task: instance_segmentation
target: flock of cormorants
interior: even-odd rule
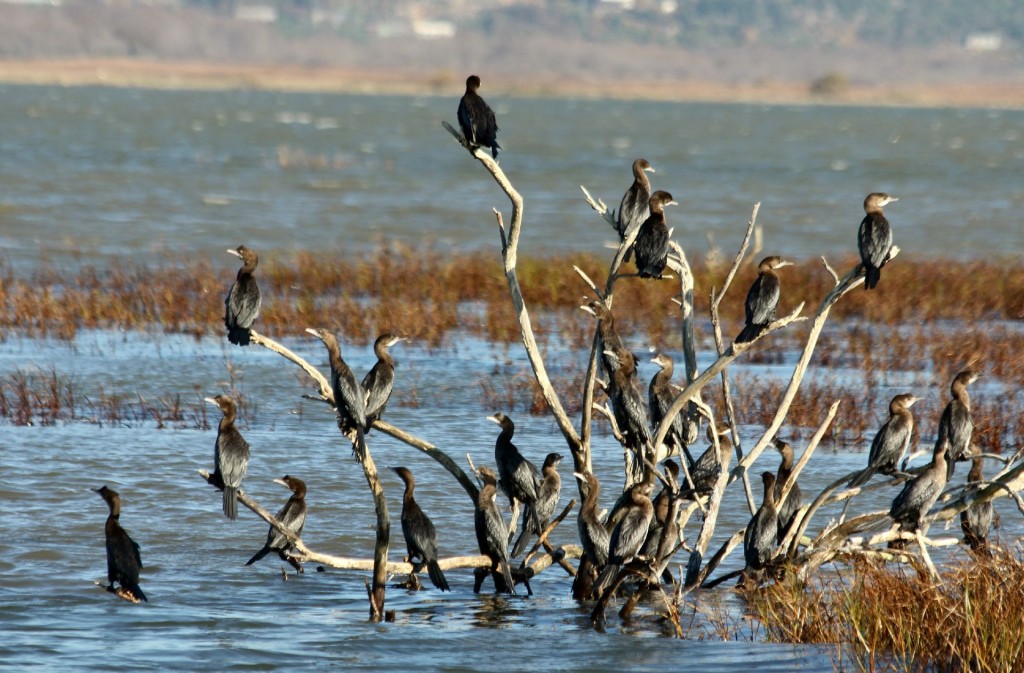
[[[600,483],[593,473],[575,473],[584,496],[576,521],[583,553],[574,596],[598,598],[618,585],[620,570],[632,562],[654,560],[663,549],[674,555],[680,545],[677,523],[669,518],[673,495],[690,500],[709,494],[720,474],[728,468],[733,450],[725,432],[706,428],[711,445],[695,460],[689,450],[700,434],[700,416],[687,412],[676,415],[665,441],[668,454],[685,460],[687,480],[680,478],[680,466],[670,457],[663,462],[670,483],[653,500],[654,478],[641,466],[605,520],[599,512]],[[474,524],[480,553],[490,558],[496,591],[516,593],[509,561],[523,554],[531,540],[543,533],[557,508],[561,486],[558,453],[548,453],[539,471],[512,442],[515,426],[509,417],[499,412],[489,418],[501,427],[493,450],[497,474],[485,465],[475,470],[482,484],[475,507]],[[932,461],[914,476],[899,472],[899,463],[909,447],[914,426],[910,408],[918,399],[910,394],[895,395],[889,406],[889,417],[873,439],[866,468],[849,481],[848,487],[862,487],[876,473],[911,476],[892,503],[888,514],[903,530],[916,531],[952,476],[956,461],[972,459],[969,481],[982,481],[981,456],[971,455],[972,418],[967,388],[979,375],[970,369],[958,373],[951,386],[952,398],[941,415]],[[601,300],[584,307],[599,321],[600,358],[607,380],[603,383],[623,447],[637,456],[646,456],[656,429],[674,398],[672,358],[661,352],[651,360],[660,368],[649,384],[647,405],[638,390],[636,358],[616,332],[613,313]],[[305,330],[325,343],[339,428],[361,444],[374,421],[382,416],[394,386],[394,363],[388,350],[403,338],[386,332],[373,344],[377,362],[360,382],[343,359],[336,336],[325,328]],[[623,197],[615,222],[621,242],[637,232],[625,259],[632,253],[640,278],[660,278],[667,265],[670,235],[663,207],[676,203],[667,191],[652,191],[646,172],[655,172],[648,161],[639,157],[632,165],[634,181]],[[781,501],[794,467],[793,447],[779,438],[773,442],[782,459],[776,473],[763,472],[764,499],[746,528],[743,545],[747,572],[756,573],[768,567],[777,547],[793,526],[803,498],[796,482]],[[237,515],[237,495],[250,459],[250,447],[235,426],[236,402],[224,394],[205,399],[221,409],[210,483],[223,491],[223,514],[234,521]],[[415,478],[406,467],[393,468],[405,484],[401,521],[409,559],[417,573],[425,566],[432,584],[443,592],[450,588],[438,564],[436,528],[415,500]],[[142,564],[138,546],[120,526],[120,498],[106,486],[96,490],[110,506],[105,529],[109,591],[116,581],[129,598],[147,600],[138,583]],[[251,326],[260,314],[261,295],[254,275],[259,256],[250,248],[228,249],[243,261],[225,301],[225,327],[231,344],[249,345]],[[884,193],[868,194],[857,238],[868,290],[876,287],[892,246],[892,232],[881,208],[896,199]],[[763,259],[745,301],[745,325],[734,341],[739,344],[757,339],[773,321],[781,290],[776,270],[791,264],[776,255]],[[469,148],[487,147],[497,159],[496,115],[479,95],[480,78],[470,75],[457,111],[459,123]],[[286,529],[299,536],[306,520],[306,485],[301,479],[287,475],[277,481],[293,493],[276,516]],[[984,547],[992,516],[991,503],[971,506],[960,518],[965,537],[972,548]],[[245,564],[250,565],[272,552],[302,572],[288,539],[271,526],[264,546]],[[497,503],[499,488],[511,502],[523,505],[522,530],[510,551],[511,536]]]

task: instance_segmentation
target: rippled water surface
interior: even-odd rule
[[[163,250],[210,253],[241,241],[260,250],[361,248],[391,239],[474,250],[497,242],[490,208],[508,206],[496,186],[439,125],[442,119],[454,123],[457,97],[391,97],[253,92],[184,92],[1,86],[0,105],[0,251],[13,262],[83,257],[92,263],[111,256],[142,256]],[[887,209],[898,243],[907,253],[972,257],[1021,253],[1024,197],[1024,111],[772,106],[510,99],[490,95],[501,125],[502,165],[526,199],[523,254],[563,250],[598,250],[612,232],[585,206],[579,184],[615,207],[629,183],[632,158],[643,155],[655,166],[654,187],[670,190],[682,205],[668,214],[678,239],[687,250],[706,250],[708,233],[729,250],[735,246],[754,203],[760,201],[767,246],[795,259],[854,250],[863,197],[869,191],[887,191],[901,198]]]
[[[229,348],[218,338],[80,330],[74,341],[25,340],[8,333],[0,344],[0,373],[57,371],[72,382],[80,417],[48,426],[0,427],[0,663],[29,669],[274,670],[325,664],[364,670],[538,670],[684,667],[688,670],[832,671],[835,649],[762,644],[730,593],[716,592],[735,619],[733,642],[722,643],[699,618],[686,641],[674,640],[657,620],[658,600],[645,601],[629,624],[611,615],[606,634],[593,630],[586,607],[569,599],[569,579],[555,567],[534,580],[534,597],[474,596],[470,571],[450,571],[451,595],[390,589],[386,601],[398,613],[395,624],[368,624],[363,573],[329,570],[283,580],[277,559],[242,565],[264,542],[267,527],[244,509],[234,524],[220,515],[220,496],[195,474],[212,464],[215,410],[200,399],[233,386],[250,400],[243,432],[254,449],[245,491],[275,511],[288,493],[270,480],[288,473],[306,479],[310,511],[303,539],[317,551],[368,558],[372,549],[373,508],[362,475],[323,404],[301,398],[311,391],[296,368],[265,350]],[[440,119],[454,120],[456,98],[394,98],[237,92],[208,93],[0,86],[0,256],[22,273],[45,263],[103,265],[111,259],[183,252],[220,259],[224,247],[244,242],[260,250],[363,249],[391,239],[446,248],[479,249],[497,244],[490,207],[505,205],[497,188],[439,126]],[[670,216],[684,247],[706,249],[709,229],[724,246],[738,239],[753,202],[760,200],[768,244],[796,257],[853,250],[863,194],[881,188],[902,197],[889,210],[899,244],[908,252],[976,257],[1020,254],[1024,180],[1024,113],[1011,111],[807,108],[499,99],[503,165],[527,199],[523,254],[562,250],[598,250],[611,233],[581,201],[579,183],[615,204],[629,182],[629,162],[641,154],[656,165],[655,186],[670,189],[683,205]],[[459,337],[439,352],[410,343],[397,348],[399,383],[387,420],[436,444],[460,461],[491,462],[495,432],[481,381],[525,370],[523,351]],[[374,432],[369,443],[379,466],[407,465],[417,476],[419,501],[438,526],[443,556],[475,552],[471,502],[434,461]],[[133,606],[103,592],[105,504],[91,491],[105,483],[122,493],[124,525],[141,545],[148,604]],[[800,478],[806,493],[863,464],[865,446],[823,446]],[[517,414],[517,443],[530,458],[567,449],[548,418]],[[605,507],[621,470],[621,449],[605,433],[595,439],[595,469],[606,485]],[[731,489],[713,548],[747,521],[740,489]],[[399,557],[400,480],[383,472],[393,520],[391,556]],[[177,403],[184,414],[159,430],[153,418],[132,417],[134,406],[169,408]],[[287,339],[286,344],[325,369],[323,348],[313,339]],[[114,424],[98,407],[103,396],[120,396],[129,412]],[[345,356],[358,373],[371,366],[370,349],[350,347]],[[583,355],[548,347],[553,370]],[[893,493],[866,494],[865,507],[882,508]],[[575,541],[573,519],[554,534],[555,542]],[[759,373],[788,377],[787,366],[771,366]],[[893,373],[894,386],[913,379]],[[1001,535],[1020,535],[1015,523]]]

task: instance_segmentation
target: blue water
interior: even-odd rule
[[[74,341],[26,340],[10,332],[0,343],[0,376],[55,370],[73,382],[80,413],[50,426],[0,426],[0,665],[34,669],[267,670],[330,665],[367,670],[500,670],[660,668],[683,662],[696,670],[832,671],[836,648],[768,646],[730,593],[693,594],[686,605],[698,614],[682,642],[660,623],[661,599],[644,599],[630,623],[611,615],[604,634],[592,629],[588,607],[573,603],[564,571],[552,567],[533,581],[534,597],[474,596],[470,571],[450,571],[451,595],[389,589],[386,606],[398,613],[394,624],[368,624],[363,573],[331,570],[283,580],[278,560],[243,566],[264,541],[267,527],[245,510],[234,524],[220,515],[220,496],[195,474],[212,466],[215,411],[200,398],[233,389],[248,401],[242,431],[254,449],[245,490],[272,511],[287,499],[272,479],[288,473],[307,480],[310,509],[304,540],[317,551],[368,558],[372,548],[373,510],[364,479],[323,404],[301,398],[313,391],[296,368],[265,350],[229,348],[220,338],[80,330]],[[223,249],[245,241],[266,256],[307,249],[358,251],[392,239],[449,250],[493,249],[497,242],[491,206],[508,207],[498,189],[439,125],[454,118],[455,99],[230,92],[207,93],[2,86],[0,90],[0,254],[20,275],[52,263],[61,267],[182,254],[221,260]],[[909,253],[966,257],[1021,256],[1024,195],[1024,113],[1014,111],[811,108],[515,99],[495,102],[502,130],[502,165],[527,199],[522,254],[601,249],[613,233],[584,205],[580,183],[614,206],[629,183],[630,160],[645,155],[657,169],[654,185],[672,191],[683,206],[668,215],[687,251],[722,245],[730,255],[755,201],[761,201],[767,246],[796,257],[852,252],[864,194],[881,188],[901,198],[887,210],[899,244]],[[523,350],[457,337],[441,350],[408,343],[396,348],[400,377],[387,420],[439,446],[460,462],[490,463],[496,428],[485,416],[502,409],[517,419],[516,442],[529,458],[568,451],[549,418],[525,415],[525,393],[507,410],[486,395],[527,370]],[[435,462],[402,444],[374,432],[369,443],[379,467],[406,464],[417,476],[419,501],[441,531],[441,555],[475,553],[470,501]],[[141,545],[148,604],[133,606],[103,592],[105,505],[91,490],[105,483],[122,493],[123,524]],[[866,445],[823,445],[800,479],[806,494],[863,464]],[[621,469],[621,448],[602,430],[594,440],[594,462],[609,507]],[[735,486],[729,492],[712,549],[749,519],[743,497]],[[399,557],[400,481],[383,472],[393,522],[392,557]],[[892,372],[891,385],[929,386],[935,400],[945,394],[927,372]],[[323,347],[312,338],[290,338],[285,343],[325,370]],[[167,410],[179,399],[185,415],[159,429],[152,416],[132,412],[142,406]],[[732,642],[724,642],[706,616],[720,600],[730,615]],[[549,343],[547,352],[556,375],[585,357]],[[118,396],[130,414],[115,423],[101,409],[105,394]],[[346,357],[358,373],[372,365],[368,347],[347,347]],[[1014,510],[1002,502],[1005,541],[1021,534]],[[881,490],[863,496],[864,510],[883,509],[894,494]],[[554,542],[576,542],[573,518],[554,533]],[[787,365],[746,369],[763,376],[787,376]],[[563,505],[575,490],[563,462]],[[767,452],[756,469],[775,469],[777,457]],[[700,344],[700,367],[710,363],[710,345]],[[1006,393],[1002,382],[988,381],[989,394]],[[850,369],[838,378],[861,390]],[[805,432],[785,427],[782,436],[796,440]],[[643,362],[639,377],[649,380],[653,367]],[[743,427],[748,443],[761,428]],[[741,562],[735,553],[723,571]]]

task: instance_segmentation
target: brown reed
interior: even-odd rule
[[[999,548],[991,557],[978,556],[941,566],[941,582],[935,582],[924,568],[882,566],[864,562],[854,564],[848,573],[834,577],[818,575],[807,585],[790,579],[743,592],[753,617],[761,625],[769,641],[792,643],[842,643],[860,670],[896,670],[1001,672],[1024,671],[1024,565],[1018,553]]]

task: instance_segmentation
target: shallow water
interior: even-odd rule
[[[491,207],[508,208],[504,195],[439,125],[443,119],[453,123],[457,97],[393,97],[234,91],[204,92],[8,86],[0,87],[0,253],[13,264],[91,262],[126,256],[144,259],[170,250],[221,260],[222,249],[244,243],[261,251],[361,249],[386,241],[474,250],[498,244]],[[887,209],[897,242],[907,254],[969,257],[1020,255],[1024,238],[1019,215],[1024,205],[1024,111],[731,105],[491,98],[501,125],[502,165],[526,200],[523,254],[576,250],[598,251],[613,234],[583,202],[580,184],[615,208],[629,183],[632,158],[644,155],[657,170],[652,183],[673,193],[682,206],[669,212],[669,222],[686,251],[706,251],[709,235],[731,255],[755,202],[761,202],[766,248],[797,259],[854,251],[864,194],[884,190],[901,198]]]
[[[185,414],[159,430],[151,417],[97,418],[32,427],[0,426],[0,633],[0,662],[33,669],[129,669],[172,670],[281,669],[322,664],[374,670],[477,670],[500,663],[502,670],[655,668],[684,663],[698,670],[832,671],[833,648],[767,646],[742,620],[742,607],[726,592],[716,592],[736,617],[739,642],[720,642],[699,618],[686,641],[673,640],[657,621],[658,602],[646,601],[629,624],[610,615],[606,634],[593,631],[587,609],[570,601],[568,578],[556,567],[536,578],[531,599],[473,595],[470,571],[450,571],[453,593],[388,591],[395,624],[368,624],[363,573],[331,571],[281,579],[279,560],[242,565],[264,542],[267,527],[244,509],[234,524],[220,514],[220,496],[195,474],[212,466],[215,410],[200,398],[234,387],[249,399],[243,432],[254,449],[245,491],[274,511],[288,494],[271,480],[288,472],[307,480],[310,508],[304,540],[320,552],[369,557],[374,513],[362,474],[323,405],[300,397],[313,391],[297,369],[266,350],[229,348],[221,339],[80,330],[74,341],[26,340],[8,333],[0,344],[0,373],[54,370],[72,379],[82,414],[92,413],[105,394],[158,406],[180,398]],[[497,245],[490,209],[504,197],[440,127],[440,119],[454,120],[455,99],[231,92],[213,93],[0,86],[0,257],[21,273],[45,263],[98,265],[127,256],[143,260],[173,252],[223,261],[221,250],[242,242],[277,255],[296,249],[365,249],[386,240],[471,250]],[[902,198],[888,210],[900,245],[914,254],[1020,255],[1024,112],[716,105],[497,99],[504,166],[527,199],[523,254],[571,250],[599,251],[611,234],[581,200],[579,183],[615,205],[629,182],[629,162],[643,154],[657,167],[655,186],[670,189],[684,205],[669,216],[687,250],[706,250],[708,230],[723,247],[736,244],[754,201],[761,201],[768,246],[795,257],[852,252],[864,193],[882,188]],[[490,463],[496,431],[481,381],[515,375],[527,366],[520,346],[494,346],[459,336],[439,351],[407,343],[395,350],[401,369],[387,420],[440,446],[456,459]],[[419,501],[440,530],[442,555],[475,551],[470,501],[436,462],[376,432],[369,439],[378,467],[406,464],[417,476]],[[91,490],[105,483],[122,493],[124,525],[141,545],[148,605],[130,606],[93,585],[104,579],[103,502]],[[800,479],[806,493],[863,464],[866,446],[822,446]],[[530,458],[567,450],[549,418],[516,413],[517,443]],[[621,471],[621,448],[604,432],[594,440],[595,470],[606,486],[605,506]],[[750,516],[736,487],[730,490],[713,548]],[[392,557],[399,557],[400,481],[383,473],[393,521]],[[318,342],[306,337],[285,342],[324,370],[326,359]],[[888,385],[933,385],[926,372],[891,372]],[[345,356],[358,373],[372,365],[369,348],[350,348]],[[547,346],[553,371],[585,356]],[[1002,503],[1005,540],[1021,535],[1016,512]],[[865,509],[882,509],[895,493],[880,490],[863,496]],[[747,368],[763,375],[788,377],[788,365]],[[556,543],[576,540],[572,520],[553,535]],[[563,463],[563,504],[574,490]],[[766,453],[756,470],[776,468],[776,456]],[[824,372],[846,379],[856,371]],[[893,391],[876,385],[881,400]],[[759,428],[743,428],[749,442]],[[710,363],[702,345],[700,367]]]
[[[143,670],[274,670],[327,663],[365,670],[480,670],[502,655],[502,669],[536,670],[558,655],[561,668],[615,670],[639,664],[648,669],[684,662],[701,670],[831,671],[835,649],[766,645],[742,618],[742,606],[727,593],[715,592],[736,617],[738,642],[719,642],[699,616],[686,641],[674,640],[657,620],[659,601],[643,601],[631,623],[610,615],[605,633],[596,632],[588,620],[589,606],[578,606],[569,596],[570,581],[559,568],[551,568],[533,581],[534,596],[509,598],[473,594],[471,571],[449,570],[450,594],[389,589],[386,605],[398,613],[395,624],[368,624],[363,573],[332,570],[281,580],[282,563],[272,556],[251,567],[242,565],[264,542],[267,527],[244,508],[235,524],[220,515],[220,495],[200,479],[195,470],[211,468],[215,432],[198,414],[158,431],[150,421],[120,424],[64,423],[43,427],[2,427],[0,511],[5,533],[0,540],[0,630],[6,634],[0,655],[6,664],[36,668],[107,668],[113,645],[119,642],[119,667]],[[254,451],[244,489],[255,499],[275,511],[288,493],[270,480],[289,472],[308,482],[310,511],[303,540],[317,551],[368,558],[372,553],[374,514],[362,474],[323,405],[300,397],[309,390],[294,367],[264,349],[226,349],[220,339],[82,331],[74,342],[9,340],[0,344],[1,373],[55,363],[74,378],[81,396],[98,386],[146,397],[181,394],[187,406],[225,386],[227,357],[238,374],[235,382],[253,403],[243,432]],[[519,352],[463,338],[453,350],[427,351],[415,344],[398,346],[400,399],[411,381],[446,375],[453,384],[439,388],[424,408],[392,404],[388,421],[435,443],[462,463],[467,452],[477,464],[491,462],[496,427],[487,421],[475,387],[458,383],[525,364]],[[418,499],[440,530],[442,556],[475,552],[471,502],[433,460],[377,432],[368,439],[379,468],[404,464],[417,474]],[[103,503],[91,490],[104,483],[122,493],[122,523],[141,545],[145,567],[140,581],[151,602],[134,607],[105,593],[93,583],[104,580]],[[864,463],[864,447],[822,446],[800,478],[806,494]],[[548,418],[517,414],[517,445],[535,460],[550,451],[569,452]],[[620,477],[621,449],[603,432],[595,440],[595,470],[610,491]],[[739,488],[730,488],[714,549],[748,517]],[[392,558],[404,553],[397,524],[401,486],[396,474],[383,472],[393,523]],[[286,339],[285,344],[323,368],[322,346],[313,339]],[[357,372],[371,366],[369,348],[348,348],[346,355]],[[1003,502],[1004,538],[1021,534],[1016,513]],[[886,490],[864,496],[864,508],[880,509],[895,493]],[[575,542],[573,518],[553,535],[556,542]],[[757,470],[775,468],[777,458],[766,453]],[[698,530],[696,517],[685,531],[692,541]],[[721,572],[742,561],[734,553]],[[553,363],[572,355],[553,352]],[[562,505],[576,489],[565,487]]]

